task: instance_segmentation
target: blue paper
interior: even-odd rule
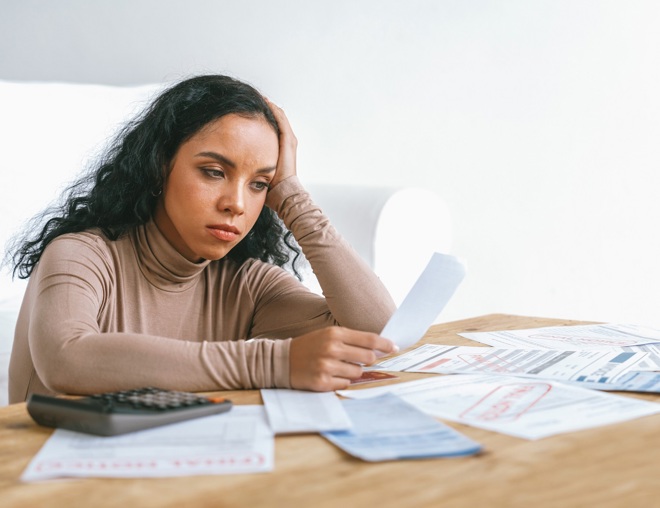
[[[327,432],[321,433],[325,438],[348,453],[365,461],[383,461],[390,460],[464,456],[478,453],[481,449],[481,445],[392,394],[386,394],[381,396],[365,399],[342,400],[342,403],[353,424],[351,430]]]
[[[569,383],[577,386],[606,391],[625,391],[645,393],[660,393],[660,372],[646,371],[632,371],[619,378],[614,382],[582,381],[576,381]]]

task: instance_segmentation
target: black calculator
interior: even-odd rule
[[[151,387],[139,389],[102,393],[81,398],[69,399],[37,394],[31,394],[27,402],[27,409],[30,415],[38,424],[50,427],[60,428],[102,436],[112,436],[228,411],[232,406],[232,401],[219,397],[208,397],[193,393],[167,390]]]

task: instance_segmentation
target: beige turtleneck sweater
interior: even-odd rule
[[[152,221],[113,242],[97,231],[63,235],[51,242],[31,276],[18,319],[9,372],[9,398],[12,403],[26,400],[30,392],[88,394],[149,385],[188,391],[270,387],[289,387],[289,338],[332,324],[379,333],[395,309],[387,290],[354,250],[343,240],[302,187],[296,177],[289,178],[270,191],[267,200],[296,238],[318,279],[325,296],[313,294],[282,268],[253,259],[240,264],[227,259],[193,264],[175,251]]]

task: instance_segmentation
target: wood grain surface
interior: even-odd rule
[[[660,414],[623,423],[531,441],[450,422],[445,422],[485,446],[482,454],[473,457],[366,463],[347,455],[318,435],[281,436],[276,438],[274,472],[264,474],[205,476],[153,479],[78,479],[32,483],[21,483],[20,474],[51,434],[51,430],[35,425],[27,413],[23,403],[0,408],[0,507],[180,507],[361,507],[584,507],[660,507]],[[511,329],[580,323],[573,321],[505,315],[490,315],[433,326],[422,341],[440,344],[480,345],[456,335],[460,332]],[[261,400],[258,390],[220,392],[238,404],[260,404]],[[421,377],[425,374],[403,373],[398,379],[364,385],[369,387]],[[660,396],[635,394],[626,395],[658,402]]]

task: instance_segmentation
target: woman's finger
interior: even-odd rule
[[[351,380],[359,378],[362,374],[363,370],[361,366],[357,364],[348,362],[341,361],[337,362],[333,369],[332,374],[333,378],[339,378],[344,379]]]
[[[390,340],[378,335],[378,334],[366,332],[355,332],[355,331],[345,336],[343,340],[346,344],[369,350],[382,352],[386,354],[395,353],[399,350],[398,346]]]
[[[296,163],[297,143],[297,139],[283,110],[267,98],[265,98],[277,122],[280,131],[279,140],[279,155],[276,174],[271,184],[272,187],[276,186],[278,183],[289,177],[297,174]]]

